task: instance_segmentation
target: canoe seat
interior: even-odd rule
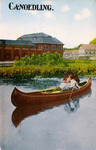
[[[87,82],[88,81],[86,81],[79,83],[80,88],[81,87],[84,86]]]
[[[58,90],[60,91],[50,91],[42,92],[42,94],[50,94],[61,93],[65,91],[62,90]]]

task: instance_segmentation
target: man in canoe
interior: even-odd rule
[[[67,90],[78,89],[80,88],[76,80],[75,79],[73,74],[70,74],[67,79],[58,86],[59,87],[54,88],[54,91],[63,90],[63,91]]]

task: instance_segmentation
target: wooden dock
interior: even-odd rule
[[[0,61],[0,66],[3,67],[8,67],[13,65],[15,61]]]

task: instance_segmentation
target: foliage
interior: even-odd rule
[[[80,48],[82,44],[78,45],[77,47],[71,48],[63,48],[63,50],[79,50],[79,48]]]
[[[41,54],[43,55],[37,54],[39,55],[34,55],[34,54],[30,57],[31,56],[26,56],[22,58],[20,59],[22,60],[19,60],[15,61],[14,67],[15,66],[19,66],[34,65],[41,65],[39,66],[48,65],[55,65],[63,63],[66,64],[66,61],[64,61],[63,57],[59,54],[56,52],[52,54],[53,53],[48,52],[46,53]]]
[[[25,65],[27,66],[23,66],[17,67],[18,66],[8,67],[1,67],[0,70],[0,77],[6,77],[4,78],[8,77],[15,78],[24,76],[22,77],[28,77],[40,74],[40,75],[47,74],[45,75],[49,74],[52,74],[60,72],[67,70],[63,68],[65,68],[65,65],[55,65],[54,67],[54,65],[50,67],[46,65],[47,66],[41,66],[35,65],[31,66],[29,65]]]
[[[89,44],[93,44],[96,45],[96,38],[92,39],[89,43]]]
[[[79,75],[96,75],[96,60],[90,60],[86,59],[82,60],[74,59],[76,60],[66,60],[62,58],[62,56],[56,53],[55,54],[45,53],[41,56],[42,55],[36,55],[38,56],[32,55],[31,57],[27,56],[24,57],[20,60],[16,60],[15,64],[11,67],[0,67],[0,77],[8,78],[6,77],[15,78],[26,78],[33,77],[39,75],[37,76],[48,77],[57,76],[57,74],[63,77],[63,73],[67,71],[71,71]]]

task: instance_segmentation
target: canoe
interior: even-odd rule
[[[17,107],[24,106],[30,106],[36,104],[34,105],[38,104],[36,105],[40,104],[38,105],[43,104],[48,104],[54,102],[62,101],[63,99],[64,103],[65,103],[69,101],[70,101],[70,99],[74,100],[75,99],[78,97],[78,98],[81,97],[82,93],[84,93],[91,88],[92,84],[92,81],[90,76],[86,81],[80,83],[80,89],[76,90],[62,91],[63,90],[57,91],[53,91],[53,89],[48,89],[39,91],[31,92],[23,92],[18,89],[15,87],[11,95],[11,101],[13,105]]]
[[[40,104],[34,104],[30,106],[26,106],[28,107],[24,106],[16,107],[14,111],[12,113],[11,119],[14,126],[16,127],[20,126],[19,125],[22,121],[30,116],[36,115],[46,110],[51,109],[54,107],[62,105],[66,106],[66,105],[70,103],[71,102],[66,103],[66,101],[69,101],[69,98],[65,100],[66,99],[64,99],[48,103]],[[80,94],[81,97],[79,99],[77,95],[77,99],[74,101],[78,103],[78,105],[80,105],[79,102],[82,98],[83,96],[83,99],[86,95],[90,96],[91,94],[91,87],[90,89]],[[75,109],[81,108],[80,107],[80,106],[78,107],[75,102]],[[73,110],[72,111],[73,113]]]

